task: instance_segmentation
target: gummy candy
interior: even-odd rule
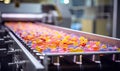
[[[49,28],[41,25],[39,24],[34,24],[30,22],[18,22],[17,24],[14,22],[9,22],[8,24],[8,21],[5,25],[9,27],[11,29],[25,41],[26,43],[32,47],[32,49],[35,49],[41,53],[57,53],[74,52],[78,52],[95,51],[120,51],[120,48],[116,47],[118,46],[108,46],[108,44],[104,44],[99,41],[94,41],[90,40],[88,42],[88,40],[86,37],[82,36],[78,36],[74,34],[70,34],[66,33],[63,31],[59,31],[52,29]]]

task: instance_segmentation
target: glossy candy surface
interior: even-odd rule
[[[82,36],[78,36],[71,33],[71,34],[66,33],[63,31],[59,31],[42,26],[40,24],[36,24],[29,22],[9,22],[4,25],[8,26],[11,29],[18,35],[28,44],[34,49],[40,52],[41,53],[60,53],[77,52],[81,52],[98,51],[120,51],[120,49],[118,47],[114,46],[109,46],[109,44],[105,44],[100,42],[101,41],[96,41],[88,40],[86,37]]]

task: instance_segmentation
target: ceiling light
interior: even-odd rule
[[[68,4],[69,2],[69,0],[64,0],[64,4]]]
[[[11,0],[4,0],[5,5],[6,4],[9,4]]]
[[[0,1],[4,1],[2,0],[0,0]]]

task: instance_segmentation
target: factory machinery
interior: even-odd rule
[[[2,13],[1,16],[0,35],[0,71],[108,71],[106,70],[115,71],[119,71],[120,63],[120,39],[103,36],[94,34],[77,31],[53,25],[48,25],[46,21],[46,24],[43,24],[41,20],[43,20],[44,16],[46,16],[47,15],[39,14],[24,14],[6,13]],[[73,34],[79,37],[82,36],[83,36],[89,40],[95,41],[99,41],[109,46],[111,46],[111,49],[107,50],[97,51],[85,51],[79,50],[81,51],[65,52],[54,52],[44,53],[40,52],[35,49],[31,48],[33,47],[27,43],[14,29],[7,25],[5,24],[8,23],[9,25],[9,22],[14,22],[14,25],[17,24],[21,23],[19,22],[24,22],[23,24],[27,23],[27,22],[49,28],[53,30],[60,31],[61,31],[68,34]],[[114,46],[118,48],[116,50],[112,49],[112,45],[114,48]],[[41,31],[43,31],[42,29]]]

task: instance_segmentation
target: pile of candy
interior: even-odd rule
[[[64,33],[63,31],[59,31],[55,30],[42,26],[39,24],[35,24],[28,22],[29,23],[23,22],[19,22],[17,23],[11,22],[7,23],[5,25],[12,29],[17,34],[28,44],[34,49],[35,49],[41,53],[57,53],[74,52],[80,52],[97,51],[118,51],[119,49],[119,48],[115,46],[111,46],[108,44],[104,44],[99,41],[93,41],[89,40],[83,36],[78,37],[77,35]]]

